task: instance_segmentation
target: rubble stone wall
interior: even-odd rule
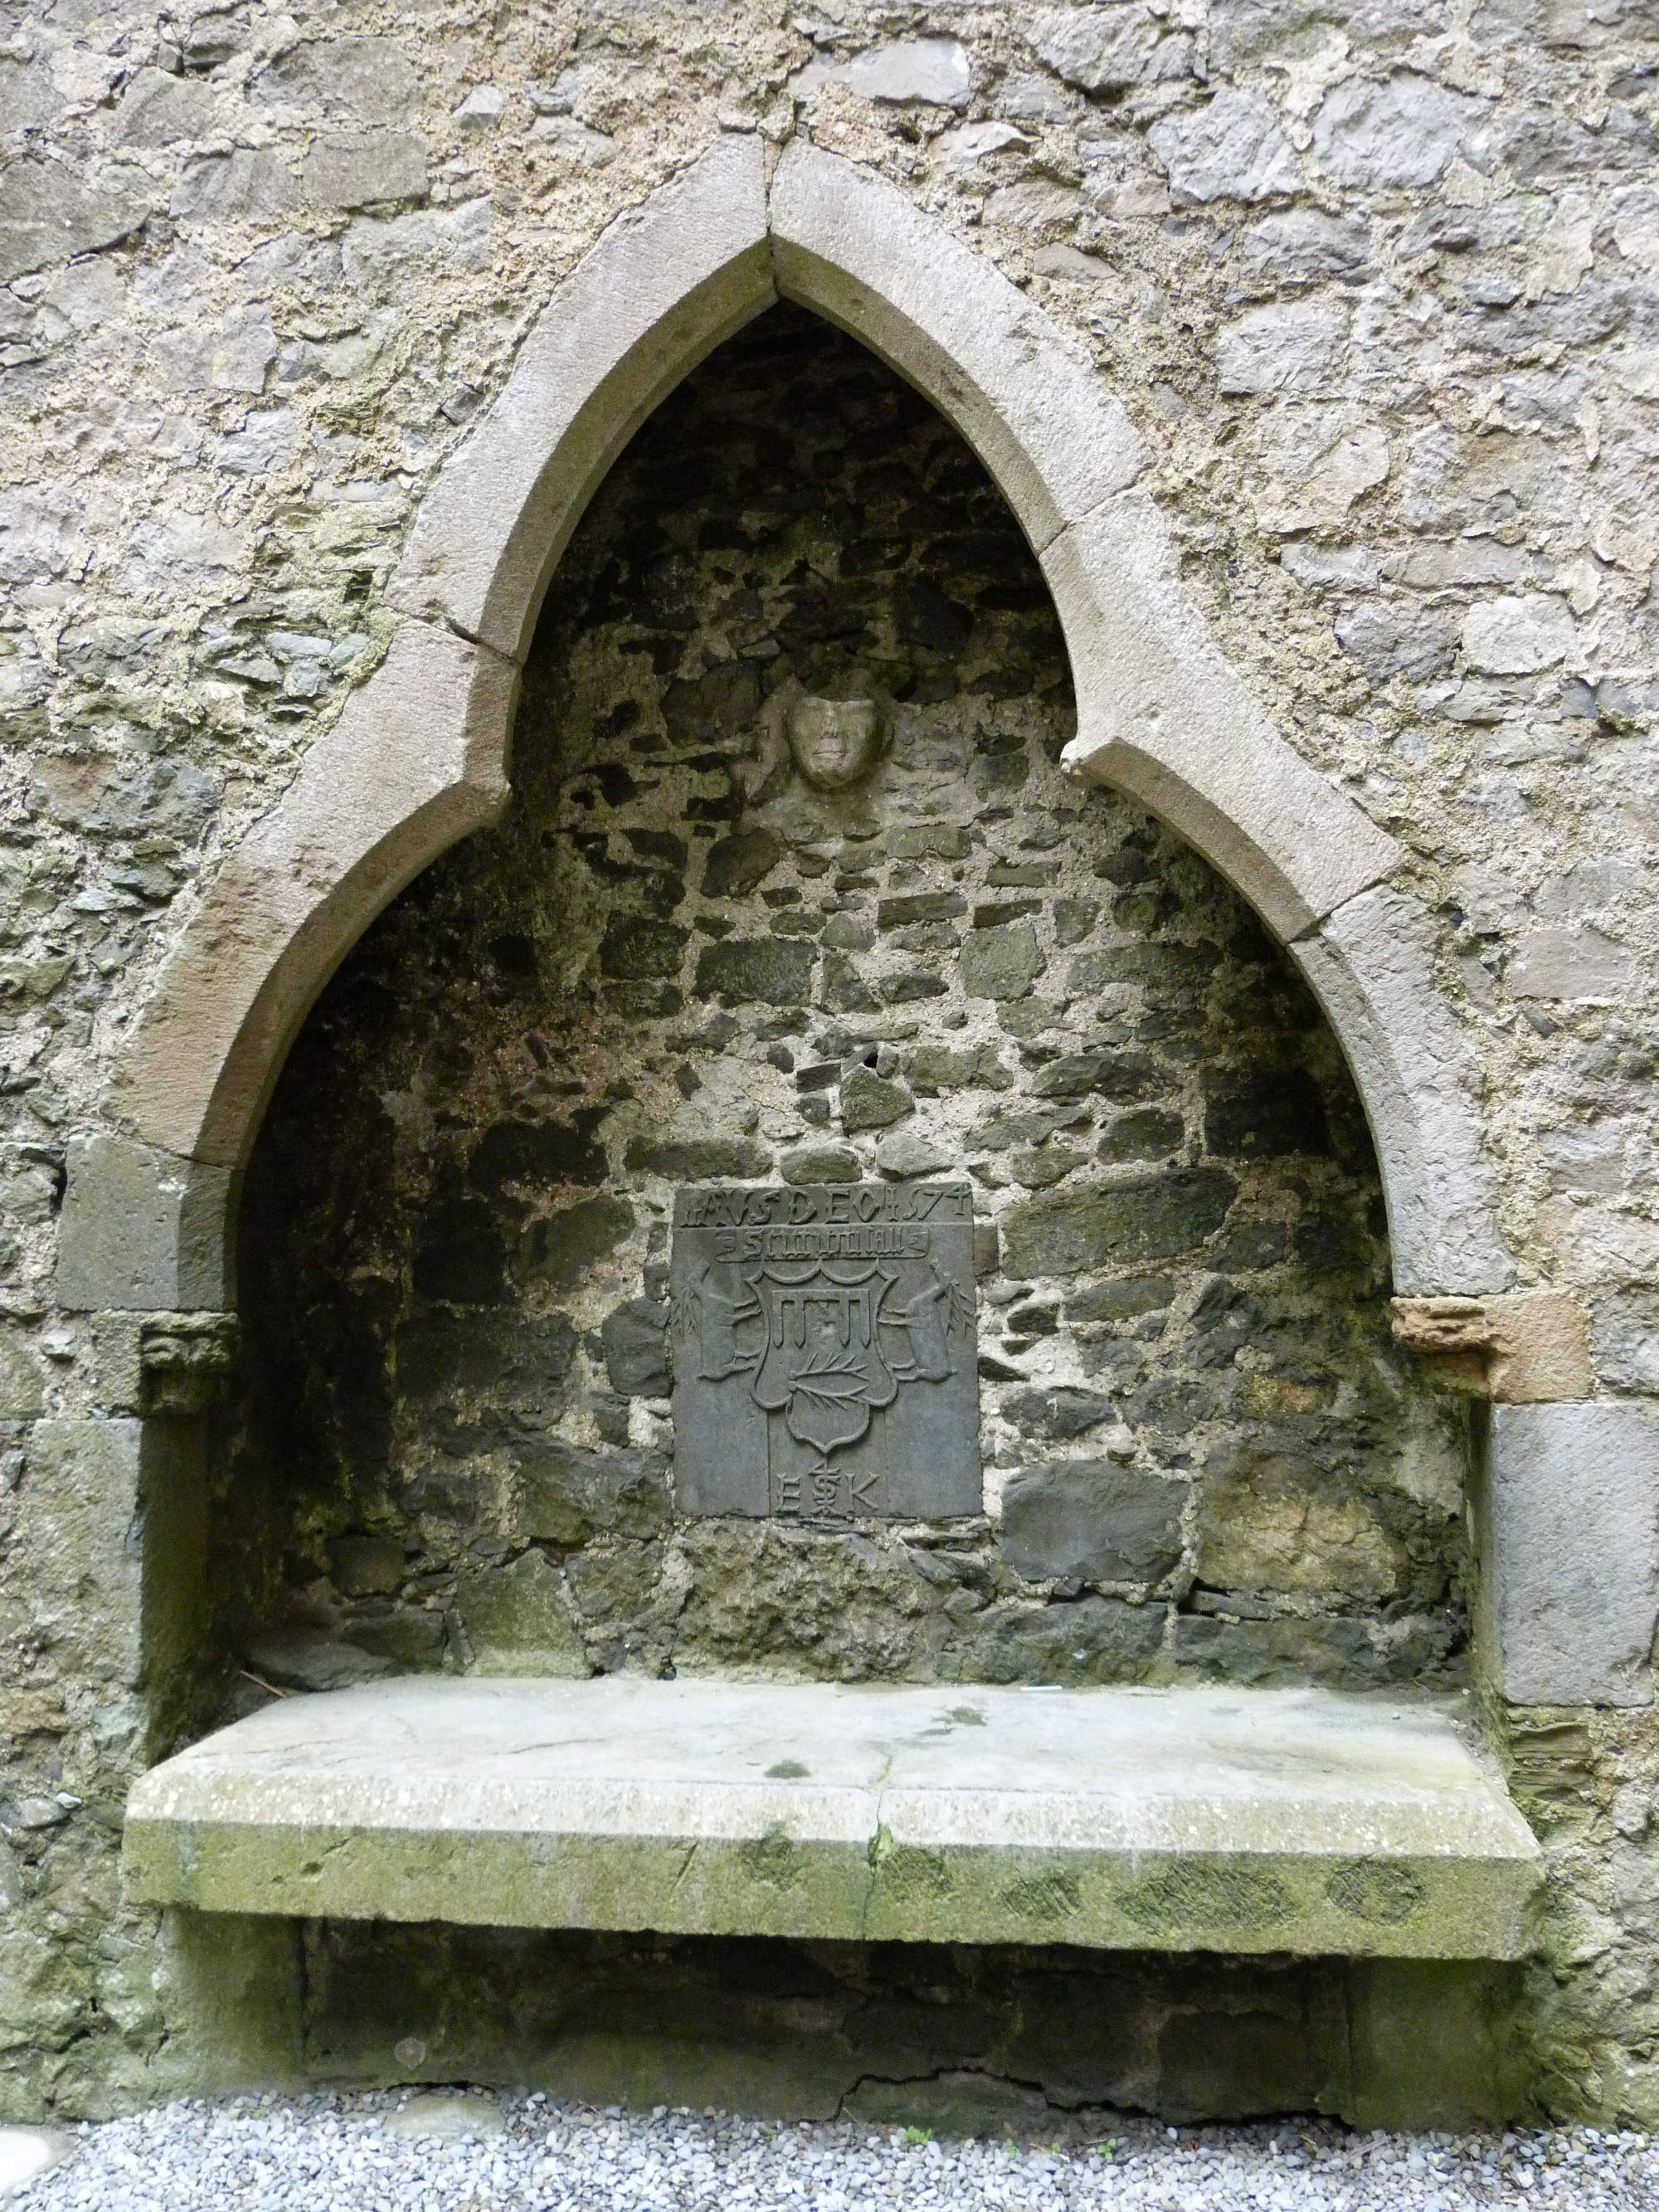
[[[1233,893],[1137,809],[1066,781],[1054,765],[1072,726],[1069,672],[1046,586],[996,491],[956,434],[871,355],[803,311],[776,307],[709,359],[659,412],[605,485],[562,563],[527,667],[509,817],[435,866],[367,938],[320,1004],[284,1076],[247,1174],[240,1277],[247,1376],[215,1511],[228,1620],[276,1628],[248,1664],[281,1684],[341,1671],[340,1634],[376,1665],[794,1667],[836,1677],[1135,1681],[1203,1674],[1348,1686],[1463,1680],[1462,1425],[1390,1339],[1381,1194],[1358,1099],[1308,990]],[[693,1179],[909,1180],[969,1169],[981,1224],[979,1353],[987,1519],[912,1530],[685,1517],[673,1480],[666,1261],[673,1188]],[[894,722],[888,757],[846,793],[815,791],[795,769],[781,725],[794,700],[872,689]]]
[[[1109,796],[1085,797],[1054,773],[1067,701],[1046,602],[934,424],[860,365],[872,427],[914,441],[896,506],[860,452],[815,447],[830,506],[750,583],[748,544],[658,543],[607,579],[605,531],[667,532],[667,487],[719,500],[696,454],[667,455],[630,516],[621,478],[550,601],[521,722],[516,801],[393,910],[343,974],[294,1059],[250,1183],[243,1394],[222,1417],[210,1587],[217,1629],[184,1594],[198,1577],[206,1484],[189,1407],[160,1376],[182,1352],[135,1315],[65,1311],[53,1301],[65,1146],[99,1125],[122,1032],[224,857],[368,677],[397,624],[383,590],[425,487],[498,389],[536,313],[605,226],[725,131],[799,134],[866,164],[988,257],[1085,347],[1145,439],[1184,583],[1276,725],[1408,854],[1440,929],[1436,982],[1483,1072],[1501,1222],[1521,1281],[1587,1309],[1598,1399],[1637,1406],[1659,1394],[1659,1210],[1652,1182],[1659,58],[1642,0],[872,9],[323,8],[176,15],[92,0],[13,12],[0,47],[0,2102],[17,2114],[102,2109],[190,2077],[173,1969],[153,1926],[119,1905],[116,1849],[124,1781],[173,1728],[203,1725],[250,1621],[399,1664],[526,1649],[526,1622],[575,1667],[783,1662],[806,1669],[1150,1678],[1190,1664],[1235,1678],[1445,1683],[1458,1662],[1461,1417],[1389,1346],[1373,1172],[1352,1093],[1309,1002],[1238,902],[1191,854]],[[921,1157],[966,1163],[1002,1232],[981,1310],[992,1505],[948,1543],[673,1528],[660,1393],[648,1368],[665,1191],[697,1157],[720,1175],[785,1170],[814,1143],[901,1175]],[[1537,2093],[1553,2110],[1659,2115],[1652,1668],[1638,1653],[1633,1703],[1489,1713],[1551,1857],[1550,1910],[1522,2011]],[[866,811],[803,833],[779,766],[763,641],[803,682],[832,647],[908,665]],[[1120,1502],[1138,1553],[1102,1563],[1012,1554],[1010,1496],[1035,1483],[1043,1530],[1069,1525],[1063,1468]],[[811,634],[852,552],[873,637]],[[460,1341],[497,1346],[492,1375],[438,1386]],[[961,850],[906,849],[925,810],[962,830]],[[246,1411],[299,1374],[305,1425]],[[707,370],[655,433],[723,389]],[[1021,659],[1006,690],[983,679],[1000,653]]]

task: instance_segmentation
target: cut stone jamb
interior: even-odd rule
[[[56,1288],[58,1305],[68,1311],[230,1311],[235,1305],[234,1237],[240,1173],[106,1133],[73,1138],[67,1150],[68,1185],[59,1236]]]
[[[189,1710],[206,1621],[205,1594],[207,1452],[204,1425],[192,1420],[58,1417],[36,1423],[31,1432],[17,1534],[28,1550],[33,1619],[64,1665],[96,1686],[100,1733],[111,1747],[127,1741],[138,1764],[176,1736],[179,1718]]]
[[[1477,1470],[1474,1520],[1479,1558],[1477,1646],[1493,1686],[1512,1705],[1644,1706],[1655,1703],[1654,1649],[1659,1629],[1659,1407],[1651,1401],[1609,1400],[1494,1406]]]
[[[1496,1178],[1482,1148],[1481,1073],[1457,1021],[1433,981],[1437,932],[1420,900],[1381,884],[1345,901],[1289,947],[1338,1035],[1358,1085],[1376,1147],[1387,1203],[1395,1291],[1425,1295],[1450,1288],[1470,1294],[1503,1291],[1514,1279],[1514,1267],[1498,1235]]]

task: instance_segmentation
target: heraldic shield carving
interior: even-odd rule
[[[961,1517],[981,1510],[971,1193],[966,1183],[891,1186],[874,1184],[696,1188],[677,1193],[672,1270],[676,1486],[683,1511],[835,1522]]]

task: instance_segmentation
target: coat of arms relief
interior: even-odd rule
[[[846,1521],[875,1517],[952,1517],[978,1511],[980,1495],[970,1194],[966,1185],[860,1185],[684,1190],[677,1198],[672,1273],[677,1483],[684,1510]]]

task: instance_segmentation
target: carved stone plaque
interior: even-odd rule
[[[682,1511],[843,1522],[874,1518],[930,1519],[973,1516],[981,1509],[971,1195],[967,1183],[696,1188],[676,1193],[672,1267],[676,1486]]]

